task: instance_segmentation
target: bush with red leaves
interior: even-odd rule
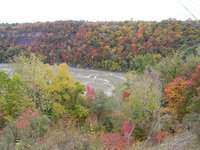
[[[199,112],[200,104],[200,66],[199,64],[196,68],[194,73],[190,75],[190,76],[189,80],[185,80],[184,78],[180,77],[175,78],[173,82],[169,83],[165,89],[165,96],[167,99],[169,105],[168,106],[172,108],[172,112],[173,111],[177,114],[177,118],[180,119],[184,119],[182,118],[186,115],[185,114],[193,112]]]
[[[111,150],[111,149],[118,150],[124,150],[129,147],[133,145],[134,142],[132,137],[134,126],[135,125],[130,125],[132,124],[128,121],[125,121],[121,128],[120,127],[121,134],[117,133],[113,133],[105,134],[101,135],[100,140],[104,145],[105,146],[104,149]]]
[[[128,90],[123,90],[122,94],[123,98],[128,98],[130,96],[130,92],[126,91]]]

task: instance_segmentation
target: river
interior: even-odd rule
[[[120,73],[105,71],[96,70],[90,69],[76,68],[70,67],[69,70],[69,72],[73,77],[86,85],[93,87],[96,90],[100,90],[104,91],[108,96],[112,95],[112,92],[118,84],[122,83],[126,80],[124,76],[125,75],[124,73]],[[2,70],[8,73],[11,73],[13,68],[14,67],[8,64],[0,64],[0,70]]]

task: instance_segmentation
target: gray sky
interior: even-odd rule
[[[180,2],[184,4],[199,20],[200,18],[200,0],[0,0],[0,23],[16,23],[44,21],[69,20],[77,20],[100,21],[120,21],[133,19],[134,20],[154,20],[159,21],[164,19],[175,18],[179,20],[185,20],[193,17],[181,6]]]

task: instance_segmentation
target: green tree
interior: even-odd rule
[[[29,108],[34,108],[34,106],[30,99],[28,97],[26,93],[26,88],[22,82],[20,80],[19,76],[15,75],[12,77],[8,77],[10,76],[2,71],[0,71],[0,113],[2,114],[1,116],[4,121],[2,122],[6,122],[11,120],[17,116],[19,114],[25,111]],[[0,123],[0,127],[4,125]]]
[[[155,79],[151,78],[152,77],[147,74],[128,73],[127,77],[127,81],[120,87],[116,93],[115,98],[118,103],[116,110],[120,111],[120,118],[124,120],[130,120],[130,121],[135,123],[136,124],[134,132],[134,135],[137,140],[144,140],[147,135],[149,134],[152,127],[158,119],[159,117],[160,103],[161,95],[162,97],[161,91],[159,87],[159,83],[156,82]],[[129,91],[128,95],[124,97],[124,91]]]
[[[131,69],[136,71],[139,72],[143,72],[147,66],[155,66],[157,62],[157,61],[154,55],[150,54],[145,54],[147,55],[137,55],[132,59],[130,63],[131,65]]]
[[[51,96],[53,97],[54,101],[54,103],[58,103],[62,106],[59,107],[63,106],[66,111],[78,117],[78,118],[82,118],[86,117],[89,113],[87,109],[81,104],[83,104],[85,100],[82,95],[84,94],[85,90],[85,86],[78,81],[77,81],[68,73],[67,64],[62,64],[54,66],[54,70],[53,75],[50,80],[49,83],[50,83],[46,88],[46,89]]]
[[[68,67],[65,63],[58,65],[51,66],[48,64],[42,64],[42,56],[37,56],[34,54],[32,54],[28,57],[23,55],[15,59],[16,67],[15,73],[21,78],[23,82],[27,87],[27,92],[31,99],[35,104],[36,108],[42,111],[51,116],[53,115],[54,117],[59,118],[64,114],[68,112],[69,113],[78,117],[79,118],[83,118],[87,116],[89,112],[83,105],[85,99],[82,96],[85,91],[85,86],[73,78],[68,72]]]

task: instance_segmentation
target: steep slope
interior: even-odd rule
[[[143,55],[150,53],[147,60],[151,59],[153,64],[162,57],[172,53],[180,48],[185,48],[200,43],[200,28],[197,22],[193,21],[188,21],[166,20],[161,22],[146,22],[142,21],[136,22],[94,22],[72,21],[62,21],[41,23],[23,24],[4,24],[0,25],[0,62],[8,62],[9,59],[18,54],[23,53],[28,55],[32,52],[42,54],[47,56],[47,62],[52,63],[66,62],[72,65],[78,65],[82,67],[90,67],[115,71],[124,71],[136,69],[138,59],[140,60],[143,58],[134,58],[139,55]]]

